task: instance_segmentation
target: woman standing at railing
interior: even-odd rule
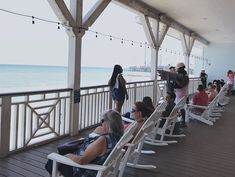
[[[125,97],[127,101],[128,99],[128,95],[126,87],[126,82],[122,75],[123,70],[121,66],[119,65],[115,65],[113,71],[112,75],[108,83],[109,86],[112,93],[112,97],[115,103],[115,110],[121,113],[121,110],[125,99]]]

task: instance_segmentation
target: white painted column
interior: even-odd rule
[[[163,24],[161,31],[160,28],[160,18],[156,20],[152,21],[152,26],[151,24],[148,16],[144,15],[140,15],[140,19],[142,23],[148,42],[152,45],[151,52],[151,77],[154,81],[153,96],[153,100],[154,104],[157,104],[158,97],[157,93],[158,87],[158,82],[157,78],[158,74],[157,75],[158,63],[158,57],[159,49],[166,34],[169,28],[169,24]]]
[[[81,70],[81,62],[82,38],[85,33],[84,29],[88,29],[96,20],[112,0],[97,0],[95,4],[91,8],[84,17],[82,12],[83,8],[83,0],[70,0],[70,11],[67,7],[63,0],[47,0],[57,16],[60,21],[68,26],[72,27],[68,27],[67,31],[69,38],[69,47],[68,70],[68,87],[73,89],[71,104],[71,108],[70,115],[71,119],[70,123],[71,127],[70,132],[71,135],[75,135],[78,133],[79,121],[78,123],[79,117],[79,108],[80,92]]]
[[[0,125],[0,157],[2,157],[7,156],[9,152],[10,142],[10,129],[11,111],[11,97],[9,96],[5,96],[3,97],[2,98],[1,116]]]
[[[79,117],[79,111],[80,91],[81,71],[81,59],[82,39],[82,30],[77,28],[72,28],[72,33],[68,33],[69,35],[69,48],[68,69],[68,87],[73,89],[71,105],[71,124],[70,134],[75,136],[78,132],[78,128],[79,122],[78,123]],[[82,17],[83,1],[71,1],[70,8],[71,14],[75,20],[76,26],[82,26]]]
[[[182,33],[181,32],[180,38],[181,36],[181,42],[183,50],[185,62],[184,62],[186,67],[186,71],[188,72],[189,75],[189,64],[190,60],[189,62],[191,52],[195,41],[195,39],[190,33],[190,36],[186,35]]]
[[[77,134],[78,130],[78,126],[79,122],[78,123],[79,113],[79,102],[80,90],[81,70],[81,53],[82,39],[81,35],[77,34],[77,35],[73,37],[71,35],[69,38],[69,50],[68,69],[68,86],[69,88],[73,88],[73,91],[71,103],[71,132],[70,130],[71,135],[73,135]]]

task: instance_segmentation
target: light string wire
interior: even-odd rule
[[[133,40],[127,39],[113,35],[103,33],[88,29],[89,28],[79,27],[73,27],[61,22],[50,20],[38,17],[31,15],[24,14],[17,12],[12,11],[0,8],[0,11],[11,14],[28,18],[31,18],[32,22],[32,24],[35,24],[35,20],[43,21],[43,22],[55,24],[59,25],[56,27],[59,29],[60,29],[60,25],[66,28],[66,27],[71,28],[76,28],[80,31],[82,29],[87,31],[91,33],[94,33],[96,38],[98,37],[98,35],[106,37],[110,39],[111,42],[113,39],[120,40],[122,45],[124,42],[131,43],[132,46],[134,46],[134,44],[138,44],[141,47],[145,46],[149,48],[151,48],[149,47],[156,48],[150,44],[146,42],[141,42]],[[160,47],[159,50],[161,51],[165,51],[165,53],[169,53],[181,56],[187,56],[187,54],[185,53],[178,52],[174,50]],[[191,54],[190,53],[190,57],[200,60],[202,60],[206,61],[207,64],[210,65],[209,60],[208,58],[201,57]]]

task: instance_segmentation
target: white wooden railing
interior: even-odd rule
[[[58,89],[60,90],[55,90],[31,92],[18,93],[0,94],[0,156],[4,156],[10,153],[49,141],[53,139],[69,135],[70,131],[71,119],[72,89]],[[79,123],[78,128],[81,130],[97,125],[100,121],[100,113],[105,110],[114,108],[114,106],[110,93],[108,85],[102,85],[98,86],[81,88],[80,93],[79,114],[78,121]],[[141,101],[144,96],[149,96],[153,98],[153,88],[154,80],[149,81],[135,82],[127,83],[127,89],[129,96],[129,100],[124,102],[123,113],[130,110],[133,105],[136,101]],[[166,91],[166,81],[158,81],[157,94],[157,101],[164,99]],[[189,93],[191,94],[195,92],[197,87],[200,82],[199,78],[190,78]]]
[[[72,89],[61,89],[59,90],[42,91],[32,92],[16,93],[0,95],[1,102],[0,105],[1,112],[0,119],[0,149],[1,157],[9,153],[35,145],[59,137],[64,136],[69,134],[70,126],[70,117],[71,97]]]

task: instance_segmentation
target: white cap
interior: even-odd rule
[[[185,64],[182,62],[181,62],[177,64],[176,67],[177,68],[185,67]]]

